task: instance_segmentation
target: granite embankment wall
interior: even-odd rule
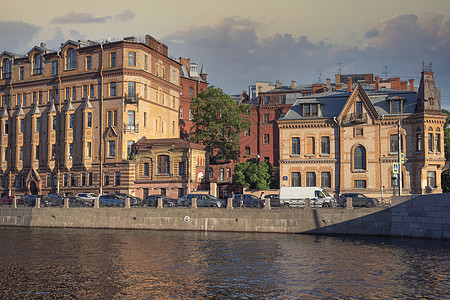
[[[357,208],[353,209],[339,208],[319,208],[315,209],[293,208],[279,208],[265,209],[243,208],[228,209],[222,208],[145,208],[141,207],[123,208],[75,208],[51,207],[39,208],[17,207],[0,207],[0,226],[59,227],[137,229],[217,231],[291,233],[328,234],[373,235],[450,239],[450,194],[420,196],[415,198],[403,197],[392,199],[392,207]]]

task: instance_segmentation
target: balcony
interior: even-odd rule
[[[356,124],[367,123],[367,113],[352,113],[346,117],[346,121],[350,123]]]
[[[138,100],[139,96],[138,94],[126,94],[125,97],[125,103],[130,104],[136,104]]]
[[[138,133],[139,131],[139,124],[130,124],[124,123],[124,133]]]

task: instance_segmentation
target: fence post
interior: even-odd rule
[[[157,200],[157,208],[163,208],[163,198],[159,197]]]
[[[69,208],[69,198],[65,197],[63,198],[64,202],[64,206],[65,208]]]
[[[95,208],[99,208],[99,197],[96,197],[94,200],[94,206]]]
[[[346,198],[346,209],[353,209],[352,199],[353,200],[350,196],[350,198]]]
[[[233,199],[231,198],[227,198],[227,209],[233,209]]]
[[[125,202],[125,208],[130,208],[130,198],[128,197],[126,197]]]
[[[197,198],[192,198],[192,201],[191,206],[193,209],[197,209]]]
[[[35,202],[35,206],[36,208],[40,208],[41,207],[40,202],[40,198],[36,198]]]
[[[309,210],[311,208],[310,204],[310,200],[311,199],[307,198],[303,201],[305,202],[305,206],[304,208],[305,210]]]

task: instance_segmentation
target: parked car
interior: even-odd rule
[[[93,206],[94,204],[95,199],[99,198],[98,197],[95,193],[78,193],[75,197],[79,199],[80,201],[84,202],[84,205],[87,206]]]
[[[261,199],[255,196],[256,195],[248,194],[235,194],[233,200],[233,207],[238,207],[242,206],[247,207],[263,207],[264,205],[263,201],[259,200]]]
[[[64,199],[62,194],[52,193],[50,193],[44,196],[41,196],[41,206],[51,207],[58,206],[62,206],[64,203]]]
[[[352,198],[352,205],[356,207],[357,206],[361,206],[372,207],[379,204],[379,203],[378,199],[368,197],[360,193],[345,193],[341,195],[340,196],[338,202],[339,206],[346,206],[347,198]]]
[[[19,203],[25,206],[36,206],[36,199],[40,199],[43,198],[39,195],[25,195]]]
[[[270,201],[270,206],[273,207],[279,207],[280,205],[280,199],[278,194],[270,194],[265,196],[262,203],[262,207],[266,206],[265,205],[265,201]]]
[[[103,195],[99,197],[99,205],[102,206],[114,206],[125,207],[126,202],[126,198],[118,195],[116,194],[111,194],[109,195]]]
[[[178,199],[177,204],[179,206],[191,206],[192,204],[192,199],[195,198],[197,199],[197,207],[225,207],[225,203],[224,202],[219,200],[215,197],[207,194],[188,194]]]
[[[177,200],[171,199],[163,195],[148,195],[142,202],[143,206],[145,207],[149,206],[150,207],[157,207],[158,203],[158,199],[161,198],[163,199],[163,207],[172,207],[176,206],[177,202],[175,201]]]
[[[0,198],[0,204],[3,205],[12,205],[15,197],[13,196],[5,196]],[[19,202],[17,198],[16,203],[18,203]]]
[[[142,201],[139,197],[136,197],[130,194],[122,193],[116,193],[115,195],[121,196],[125,198],[129,198],[130,200],[130,205],[133,206],[137,205],[141,205]]]

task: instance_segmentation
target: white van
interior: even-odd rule
[[[280,187],[280,206],[305,206],[305,199],[308,198],[310,199],[310,207],[329,207],[336,206],[336,200],[320,187]]]

